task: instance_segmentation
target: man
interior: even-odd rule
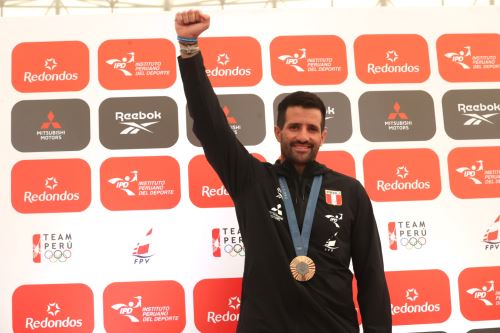
[[[380,241],[370,201],[361,184],[354,179],[333,171],[315,161],[316,155],[326,136],[324,104],[316,95],[300,91],[289,95],[279,104],[275,135],[281,147],[281,156],[275,164],[263,163],[252,157],[232,132],[206,75],[202,57],[197,46],[197,37],[209,27],[210,17],[194,9],[176,14],[175,25],[180,45],[181,55],[178,59],[189,111],[194,121],[193,130],[202,145],[208,160],[219,176],[233,200],[246,252],[244,270],[240,314],[237,333],[353,333],[359,331],[352,293],[352,274],[349,268],[351,258],[358,285],[358,300],[365,333],[391,333],[390,301],[384,274]]]

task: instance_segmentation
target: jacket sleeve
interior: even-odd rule
[[[179,65],[189,112],[193,120],[193,131],[201,143],[207,159],[220,178],[226,189],[234,200],[242,193],[249,182],[252,167],[257,161],[238,140],[229,125],[220,105],[216,95],[206,74],[202,56],[198,54],[189,58],[178,58]]]
[[[392,327],[391,304],[385,276],[381,245],[373,210],[370,200],[364,188],[358,183],[357,199],[358,203],[357,209],[356,220],[353,227],[352,236],[352,257],[354,272],[356,277],[358,290],[358,302],[361,314],[364,333],[388,333],[392,332]]]

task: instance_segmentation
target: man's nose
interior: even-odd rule
[[[307,128],[303,127],[298,131],[297,136],[297,140],[300,141],[305,142],[303,141],[308,141],[309,137],[308,135]]]

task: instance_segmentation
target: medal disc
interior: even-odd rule
[[[297,256],[291,261],[290,265],[290,269],[293,277],[298,281],[308,281],[314,276],[316,267],[313,260],[306,256]]]

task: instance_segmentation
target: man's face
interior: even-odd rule
[[[275,135],[281,146],[281,151],[282,157],[291,161],[297,167],[302,167],[310,161],[315,159],[320,146],[322,145],[326,137],[326,128],[321,132],[321,122],[322,118],[320,110],[315,108],[306,109],[300,106],[287,107],[285,122],[282,129],[275,125]]]

